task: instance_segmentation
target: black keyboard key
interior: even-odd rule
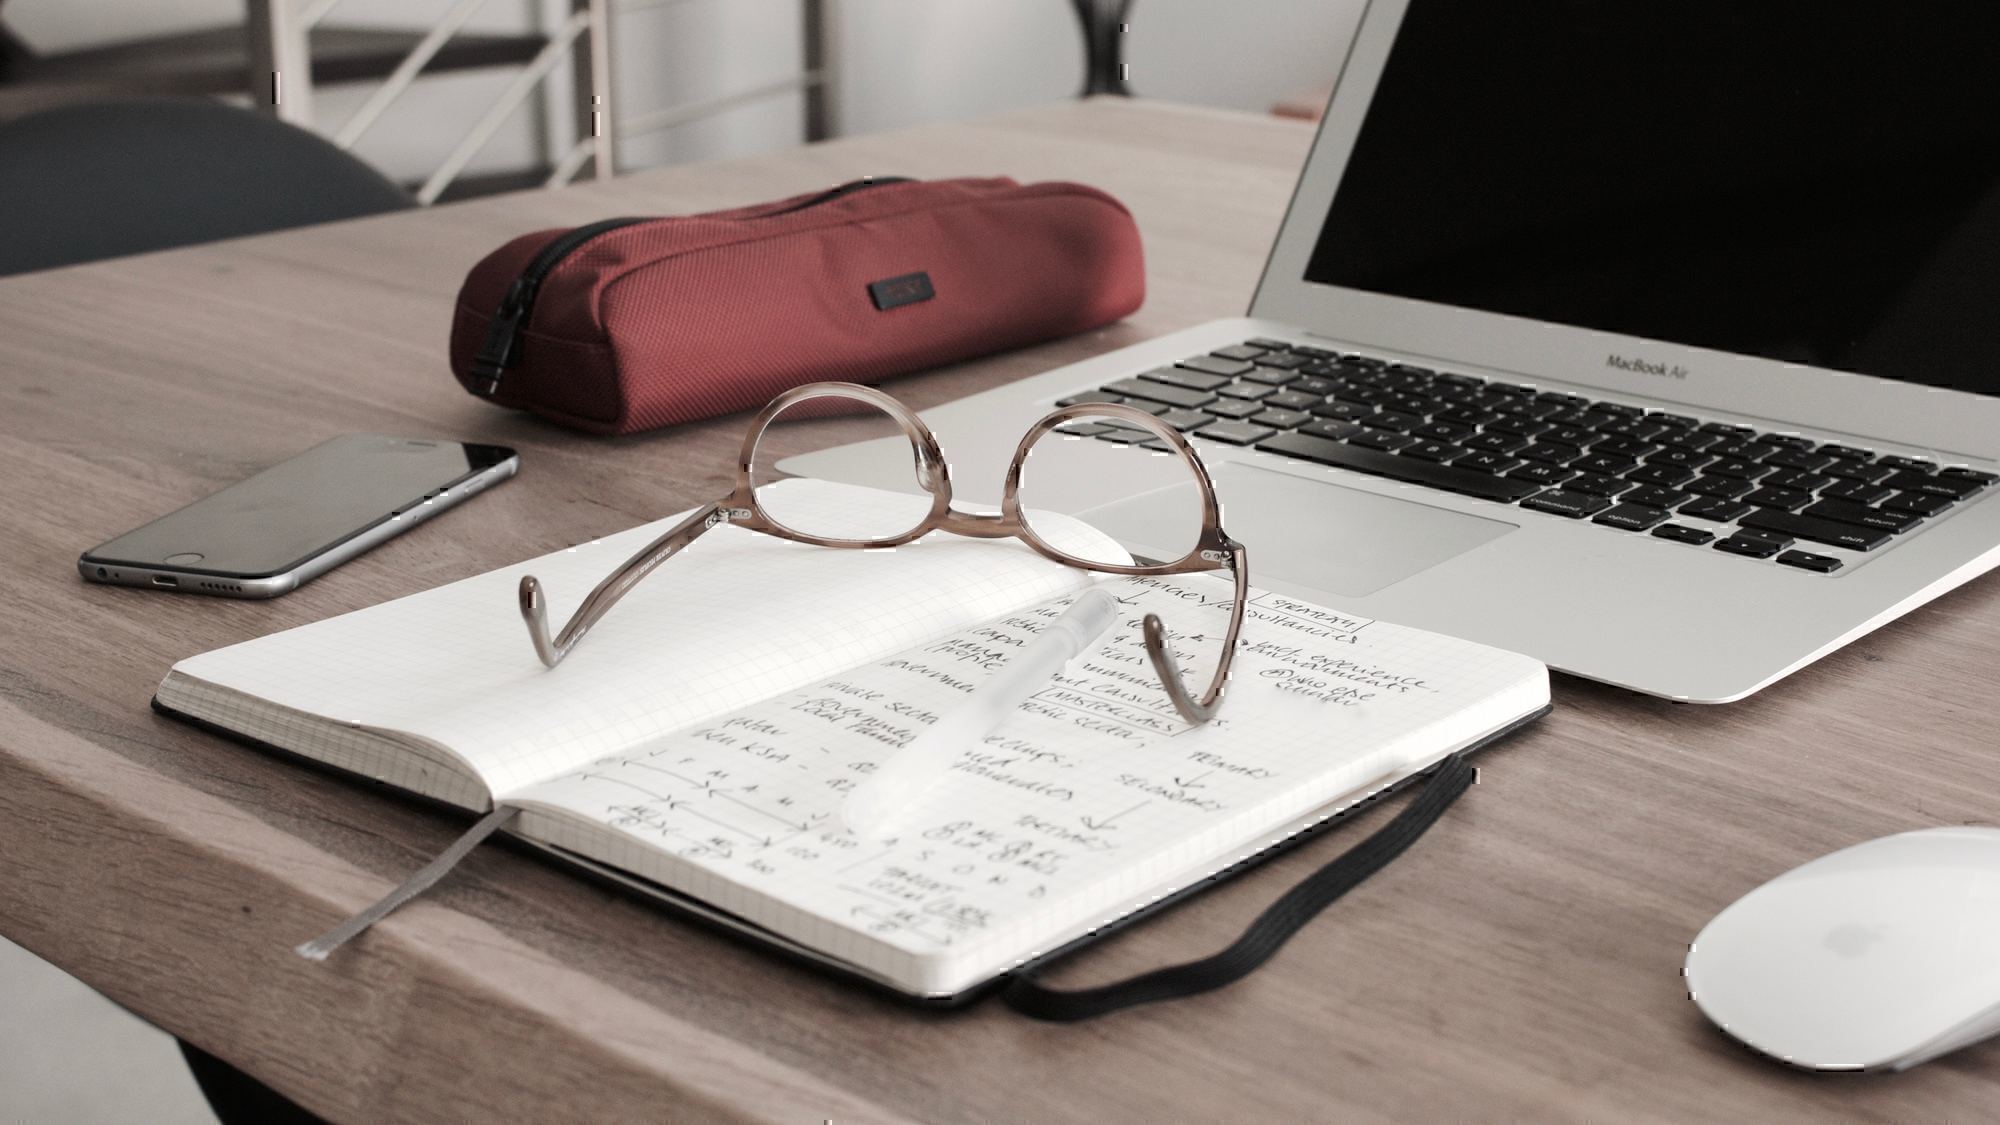
[[[1657,525],[1667,518],[1668,513],[1661,509],[1629,502],[1620,502],[1614,507],[1597,515],[1592,522],[1597,524],[1635,531],[1645,531]]]
[[[1858,551],[1870,551],[1888,542],[1892,536],[1888,532],[1786,512],[1764,510],[1744,516],[1739,523],[1745,527],[1774,532]]]
[[[1686,450],[1702,450],[1721,441],[1721,435],[1704,432],[1698,429],[1670,430],[1656,438],[1662,444]]]
[[[1086,403],[1103,403],[1120,404],[1126,401],[1125,396],[1102,390],[1081,393],[1057,400],[1055,406],[1062,407]]]
[[[1067,435],[1081,437],[1095,436],[1106,432],[1115,427],[1106,424],[1079,420],[1061,423],[1055,427],[1055,432]]]
[[[1306,460],[1503,502],[1521,499],[1541,491],[1540,486],[1531,483],[1458,470],[1452,467],[1360,448],[1360,439],[1346,444],[1325,440],[1301,433],[1290,433],[1259,443],[1258,449],[1293,456]],[[1389,434],[1385,436],[1408,440],[1402,435]]]
[[[1461,447],[1446,441],[1435,439],[1421,439],[1398,451],[1400,455],[1433,462],[1447,462],[1464,455],[1466,451]]]
[[[1455,423],[1475,427],[1479,427],[1508,416],[1494,412],[1471,407],[1449,406],[1432,412],[1430,416],[1433,420]]]
[[[1654,443],[1627,437],[1615,436],[1601,440],[1592,446],[1592,453],[1603,454],[1639,459],[1662,448]]]
[[[1574,471],[1552,465],[1530,462],[1508,471],[1505,475],[1511,478],[1550,487],[1559,485],[1578,475]]]
[[[1176,409],[1157,416],[1161,422],[1177,430],[1184,431],[1198,428],[1216,420],[1215,416],[1205,411]]]
[[[1830,573],[1838,569],[1843,565],[1841,561],[1831,557],[1800,551],[1792,550],[1779,555],[1776,560],[1778,563],[1820,573]]]
[[[1522,460],[1515,457],[1483,450],[1468,453],[1452,462],[1453,467],[1491,474],[1501,474],[1522,464]]]
[[[1555,428],[1552,424],[1522,415],[1505,415],[1488,423],[1485,428],[1492,431],[1512,433],[1521,436],[1531,437]]]
[[[1456,442],[1477,433],[1474,427],[1453,423],[1432,420],[1425,422],[1412,428],[1409,432],[1415,436],[1445,441]]]
[[[1898,470],[1879,462],[1837,461],[1824,470],[1827,475],[1849,480],[1868,483],[1878,482],[1891,475]]]
[[[1693,495],[1689,492],[1668,488],[1650,486],[1638,487],[1620,496],[1621,503],[1641,505],[1670,510],[1692,499]]]
[[[1376,408],[1367,404],[1344,402],[1337,400],[1326,400],[1308,410],[1318,417],[1349,421],[1364,419],[1376,413]]]
[[[1424,420],[1420,416],[1391,410],[1383,410],[1367,419],[1367,424],[1372,427],[1406,433],[1423,424]]]
[[[1210,391],[1229,384],[1232,380],[1225,376],[1177,367],[1161,367],[1141,374],[1141,379],[1203,391]]]
[[[1566,408],[1558,404],[1541,401],[1533,398],[1524,398],[1514,397],[1497,404],[1492,408],[1499,412],[1523,419],[1546,420],[1549,416],[1563,412]]]
[[[1265,409],[1260,402],[1234,398],[1218,398],[1204,405],[1203,409],[1222,418],[1238,420],[1260,413]]]
[[[1564,486],[1567,491],[1583,493],[1603,497],[1612,497],[1631,490],[1638,486],[1612,476],[1585,472],[1568,482]]]
[[[1837,479],[1834,483],[1819,491],[1819,495],[1824,499],[1846,501],[1864,505],[1873,504],[1891,495],[1892,491],[1879,485],[1851,479]]]
[[[1643,417],[1628,417],[1598,426],[1599,433],[1641,441],[1648,441],[1657,435],[1666,432],[1670,427]]]
[[[1669,523],[1653,528],[1652,536],[1698,545],[1707,543],[1715,538],[1714,532],[1687,525]]]
[[[1594,402],[1593,409],[1626,418],[1642,416],[1645,412],[1642,408],[1628,404],[1604,401]]]
[[[1272,386],[1246,380],[1240,380],[1213,388],[1218,395],[1247,400],[1259,400],[1276,392]]]
[[[1972,495],[1986,487],[1984,482],[1946,472],[1933,475],[1927,475],[1911,471],[1897,472],[1880,482],[1884,487],[1906,491],[1913,491],[1959,499]]]
[[[1780,447],[1757,440],[1751,437],[1731,437],[1711,447],[1708,451],[1720,457],[1757,461],[1780,451]]]
[[[1196,436],[1238,445],[1248,445],[1271,437],[1276,431],[1270,428],[1239,421],[1217,421],[1192,433]]]
[[[1711,475],[1728,476],[1748,481],[1757,479],[1774,471],[1771,467],[1753,461],[1726,457],[1710,463],[1704,467],[1704,473]]]
[[[1270,350],[1278,350],[1293,349],[1294,346],[1284,341],[1262,337],[1250,339],[1244,342],[1248,346]]]
[[[1118,424],[1107,425],[1104,431],[1094,435],[1097,439],[1118,444],[1127,444],[1134,445],[1156,439],[1156,435],[1150,430]]]
[[[1214,349],[1210,354],[1228,359],[1243,360],[1255,360],[1271,349],[1261,346],[1246,344]]]
[[[1538,441],[1519,450],[1518,455],[1524,459],[1554,465],[1569,465],[1583,456],[1583,450],[1574,446],[1557,442],[1546,442]]]
[[[1724,499],[1735,499],[1751,491],[1756,487],[1752,482],[1733,477],[1710,475],[1704,475],[1686,485],[1687,490],[1699,495]]]
[[[1879,458],[1877,463],[1888,466],[1893,469],[1900,470],[1910,470],[1925,473],[1934,472],[1938,467],[1935,462],[1923,459],[1910,458],[1897,455],[1886,455]]]
[[[1796,511],[1812,501],[1813,497],[1810,493],[1789,489],[1767,487],[1758,489],[1742,497],[1744,502],[1761,508],[1773,508],[1788,512]]]
[[[1801,436],[1790,434],[1766,434],[1761,438],[1766,442],[1788,450],[1803,451],[1808,451],[1814,448],[1814,442]]]
[[[1360,423],[1330,419],[1322,419],[1299,426],[1298,432],[1330,440],[1344,440],[1364,431],[1364,427]]]
[[[1668,464],[1646,464],[1630,470],[1623,474],[1626,479],[1637,483],[1667,487],[1677,486],[1694,479],[1697,474],[1695,470]]]
[[[1536,435],[1538,440],[1582,447],[1599,440],[1599,436],[1587,427],[1570,424],[1556,424]]]
[[[1133,398],[1143,398],[1172,407],[1189,408],[1199,407],[1214,400],[1215,396],[1208,392],[1137,378],[1128,378],[1107,385],[1103,390]]]
[[[1507,454],[1513,453],[1529,444],[1528,440],[1515,435],[1495,432],[1477,433],[1460,443],[1468,449]]]
[[[1373,450],[1393,452],[1414,444],[1420,440],[1398,432],[1375,429],[1367,429],[1349,439],[1351,444]]]
[[[1322,396],[1291,390],[1284,390],[1273,393],[1261,400],[1267,407],[1290,410],[1306,411],[1323,402]]]
[[[1699,431],[1730,437],[1747,438],[1755,436],[1755,431],[1748,427],[1718,422],[1703,423],[1698,427]]]
[[[1568,408],[1582,408],[1590,405],[1590,400],[1581,396],[1553,391],[1541,391],[1536,396],[1537,400],[1551,403]]]
[[[1836,459],[1817,452],[1786,448],[1765,456],[1762,460],[1768,465],[1811,472],[1816,471],[1833,463]]]
[[[1584,493],[1556,489],[1546,491],[1522,501],[1521,507],[1576,519],[1594,515],[1610,507],[1612,503],[1609,499]]]
[[[1630,458],[1603,454],[1591,453],[1572,462],[1570,466],[1584,472],[1608,475],[1618,475],[1637,467],[1638,462]]]
[[[1254,365],[1246,360],[1230,359],[1216,356],[1202,355],[1183,360],[1178,366],[1184,368],[1216,375],[1235,377],[1250,371]]]
[[[1310,420],[1311,415],[1301,411],[1270,408],[1250,417],[1249,422],[1279,429],[1292,429]]]
[[[2000,476],[1975,470],[1965,467],[1951,467],[1940,470],[1938,476],[1973,483],[1983,488],[2000,480]]]
[[[1732,522],[1743,515],[1755,510],[1749,505],[1739,501],[1710,497],[1700,497],[1679,508],[1680,515],[1723,523]]]
[[[1800,515],[1828,519],[1892,533],[1901,533],[1921,523],[1924,518],[1913,513],[1875,508],[1862,504],[1839,500],[1822,500],[1800,511]]]
[[[1783,549],[1783,545],[1768,539],[1744,536],[1739,534],[1715,541],[1714,549],[1758,559],[1769,558]]]
[[[1299,377],[1286,384],[1286,390],[1325,396],[1332,393],[1341,385],[1334,379],[1307,375]]]
[[[1952,506],[1955,502],[1951,497],[1919,492],[1900,492],[1880,502],[1880,506],[1887,509],[1909,512],[1926,516],[1936,515]]]
[[[1818,452],[1842,461],[1871,461],[1875,455],[1870,451],[1854,447],[1835,444],[1824,444],[1819,447]]]
[[[1438,373],[1435,378],[1436,383],[1459,388],[1476,389],[1484,386],[1484,381],[1468,375],[1453,373]]]
[[[1809,492],[1814,492],[1834,482],[1837,478],[1802,470],[1790,469],[1782,469],[1762,478],[1758,483],[1767,487],[1776,487]]]
[[[1259,382],[1276,387],[1289,384],[1302,377],[1294,370],[1260,365],[1238,377],[1243,380]]]
[[[1641,457],[1648,464],[1669,464],[1692,469],[1700,468],[1716,460],[1715,456],[1684,447],[1668,446]]]
[[[1661,411],[1649,411],[1647,417],[1653,421],[1665,424],[1675,428],[1693,428],[1697,426],[1698,420],[1692,417]]]
[[[1291,352],[1282,352],[1263,355],[1256,358],[1255,362],[1261,366],[1282,369],[1295,369],[1301,367],[1311,361],[1311,357]]]

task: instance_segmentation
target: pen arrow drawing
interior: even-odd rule
[[[1138,804],[1124,810],[1117,814],[1099,821],[1086,815],[1078,817],[1080,821],[1088,830],[1099,831],[1115,827],[1114,822],[1149,803],[1149,801],[1143,801]]]

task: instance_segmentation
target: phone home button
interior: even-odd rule
[[[177,565],[191,565],[202,561],[205,557],[202,553],[190,552],[184,552],[168,556],[163,561],[168,564]]]

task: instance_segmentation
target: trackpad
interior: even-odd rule
[[[1225,463],[1213,472],[1227,532],[1248,548],[1252,583],[1263,574],[1346,597],[1363,597],[1516,529],[1514,524],[1437,508],[1420,502],[1377,495],[1248,465]],[[1076,514],[1142,554],[1164,526],[1178,526],[1189,502],[1178,488],[1117,501]]]

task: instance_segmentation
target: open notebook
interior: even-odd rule
[[[1483,743],[1548,706],[1547,669],[1529,658],[1257,592],[1219,720],[1191,729],[1177,718],[1142,655],[1139,620],[1157,611],[1195,665],[1225,621],[1229,584],[1212,576],[1108,580],[1048,561],[1021,544],[934,536],[897,549],[842,552],[720,526],[634,589],[555,670],[538,663],[514,605],[520,576],[538,575],[560,622],[601,577],[674,521],[666,520],[357,612],[199,655],[176,664],[157,690],[159,709],[466,809],[519,806],[511,831],[529,842],[799,953],[916,997],[954,997],[1251,857],[1456,751]],[[840,801],[879,761],[948,709],[1092,581],[1118,596],[1124,609],[1107,637],[962,758],[889,840],[862,840],[841,827]],[[895,501],[885,493],[816,481],[790,481],[817,507],[869,521]],[[1109,546],[1098,531],[1067,520],[1063,539]]]

